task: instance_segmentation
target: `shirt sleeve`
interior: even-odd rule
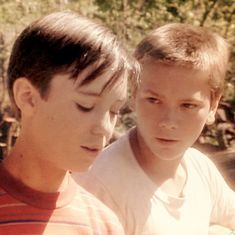
[[[210,185],[210,189],[212,197],[212,202],[213,208],[212,206],[211,222],[214,223],[219,224],[221,225],[235,230],[235,193],[228,185],[219,171],[216,167],[212,162],[208,161],[209,175],[211,184]]]

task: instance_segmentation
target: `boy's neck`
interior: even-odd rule
[[[180,158],[170,161],[162,160],[156,156],[147,148],[142,148],[142,145],[139,140],[137,130],[133,129],[130,133],[130,138],[129,136],[130,143],[136,159],[138,163],[143,170],[153,182],[166,192],[177,196],[181,194],[187,178],[187,173],[185,169],[183,160]]]
[[[29,187],[35,190],[52,193],[53,192],[64,191],[67,187],[70,176],[69,172],[50,166],[50,163],[43,161],[34,157],[33,160],[29,154],[31,153],[25,152],[19,145],[21,144],[16,143],[16,144],[12,151],[3,161],[4,167],[8,170],[10,174],[22,182]]]

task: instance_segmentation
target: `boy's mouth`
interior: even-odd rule
[[[156,138],[157,141],[163,143],[167,143],[172,144],[170,143],[175,143],[179,142],[179,140],[173,139],[160,138]]]
[[[81,147],[87,151],[95,153],[97,153],[101,151],[101,148],[92,147],[82,146]]]

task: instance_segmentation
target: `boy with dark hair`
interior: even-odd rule
[[[81,235],[96,234],[123,234],[122,227],[113,213],[93,196],[75,183],[71,177],[70,171],[86,170],[99,152],[103,149],[111,136],[117,119],[117,115],[125,99],[127,91],[127,77],[135,79],[138,74],[138,63],[129,57],[114,35],[107,28],[84,17],[71,12],[56,12],[43,17],[29,25],[18,37],[13,47],[8,68],[8,85],[10,97],[20,120],[21,126],[20,133],[15,145],[10,153],[0,164],[0,234],[16,235],[21,234],[77,234]]]
[[[100,154],[87,174],[78,177],[78,181],[116,212],[125,229],[126,235],[190,235],[208,235],[210,225],[215,223],[235,230],[235,194],[228,186],[212,162],[203,154],[191,147],[199,136],[205,124],[213,123],[217,107],[222,93],[227,64],[229,59],[229,51],[228,46],[224,39],[218,35],[210,32],[204,28],[178,23],[173,23],[165,25],[154,30],[143,39],[136,48],[135,55],[141,66],[140,82],[133,91],[133,106],[136,113],[136,127],[107,148]]]

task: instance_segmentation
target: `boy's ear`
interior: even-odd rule
[[[206,124],[208,125],[212,125],[215,121],[215,112],[211,111],[210,111],[208,116],[207,119]]]
[[[22,115],[30,116],[34,111],[37,100],[39,94],[37,90],[31,83],[28,79],[24,78],[19,78],[14,82],[13,89],[13,93],[16,105],[20,110]]]
[[[212,102],[211,106],[207,119],[206,124],[209,125],[213,124],[215,121],[215,117],[217,109],[219,104],[220,98],[217,99],[213,101]]]

